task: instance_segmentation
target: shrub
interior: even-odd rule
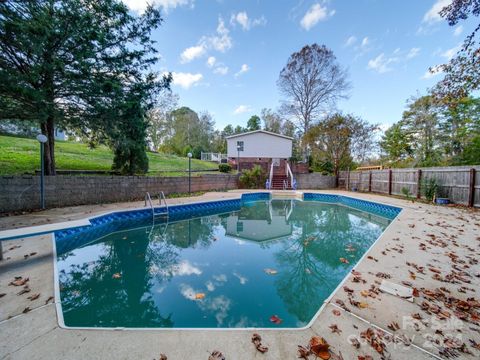
[[[432,202],[437,195],[438,188],[438,184],[435,178],[430,178],[422,181],[422,190],[425,197],[428,201]]]
[[[241,187],[251,189],[257,189],[264,188],[267,177],[264,171],[259,165],[255,165],[252,169],[248,170],[244,170],[239,179]]]
[[[219,163],[219,171],[225,173],[226,173],[230,172],[232,168],[231,165],[227,164],[225,164],[221,163],[220,165]]]
[[[401,192],[406,198],[408,200],[412,200],[410,201],[414,202],[413,196],[412,198],[411,195],[409,188],[405,187],[402,187]]]

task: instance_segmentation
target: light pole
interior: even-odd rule
[[[240,149],[241,149],[240,145],[237,145],[237,171],[239,174],[240,170],[240,159],[239,161],[240,157],[239,155],[240,153]]]
[[[44,166],[45,168],[44,159],[44,145],[48,140],[48,139],[45,135],[41,134],[40,134],[36,137],[40,144],[40,149],[41,169],[40,189],[41,199],[41,209],[45,209],[45,202],[44,183]]]
[[[189,160],[189,194],[191,194],[191,162],[192,154],[190,151],[187,155]]]

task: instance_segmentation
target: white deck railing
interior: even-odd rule
[[[201,160],[206,161],[216,162],[220,163],[223,161],[221,160],[226,160],[228,159],[227,154],[217,153],[207,153],[201,152]]]

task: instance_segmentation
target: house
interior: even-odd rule
[[[262,130],[257,130],[233,135],[226,138],[227,142],[227,153],[228,161],[234,169],[242,170],[249,169],[256,165],[260,165],[268,175],[269,182],[266,186],[273,189],[286,189],[294,187],[294,178],[291,170],[299,169],[288,162],[292,155],[293,138],[288,136],[283,135]]]
[[[288,160],[292,155],[292,144],[293,138],[286,136],[262,130],[247,132],[233,135],[226,138],[227,142],[227,155],[229,163],[236,169],[239,161],[241,169],[251,168],[254,165],[259,165],[267,171],[272,161],[276,164],[280,165],[280,163]]]

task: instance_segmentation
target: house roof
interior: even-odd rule
[[[252,131],[236,134],[226,137],[226,139],[234,138],[237,137],[241,136],[250,135],[257,133],[265,133],[265,134],[279,137],[284,138],[291,140],[293,140],[293,137],[291,137],[275,133],[263,130],[254,130],[256,131]]]

